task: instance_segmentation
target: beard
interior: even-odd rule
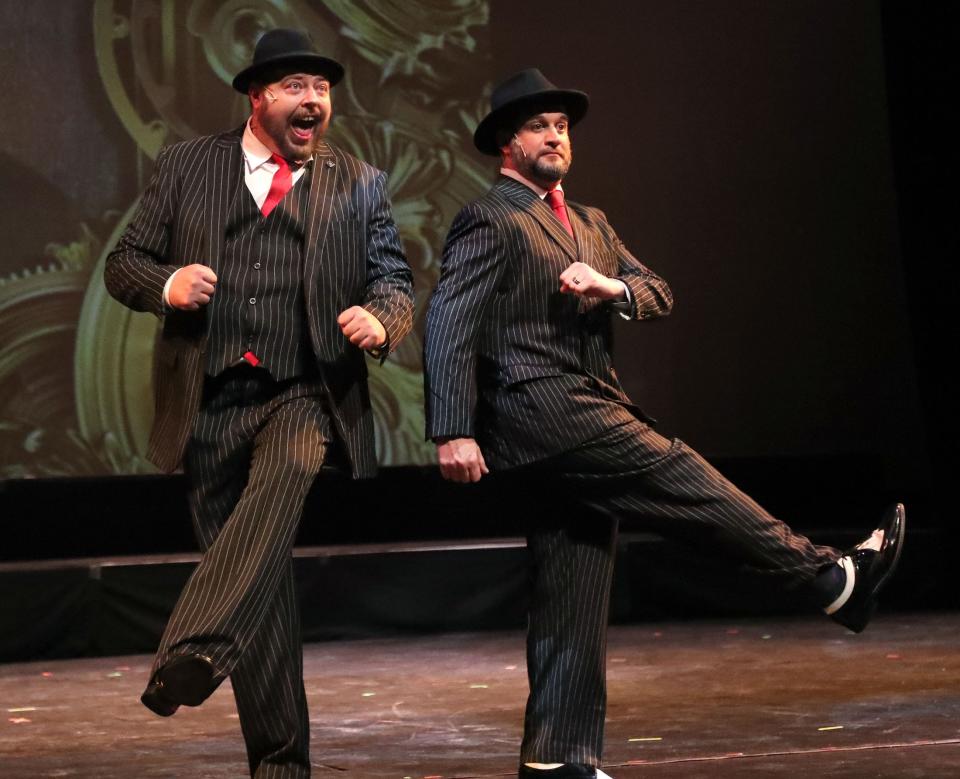
[[[311,112],[298,110],[287,116],[280,115],[266,110],[261,110],[253,118],[259,126],[274,143],[282,156],[291,161],[302,162],[310,158],[322,142],[330,121],[330,113],[318,111]],[[293,131],[294,122],[301,121],[307,118],[312,118],[314,122],[310,139],[298,138]]]
[[[562,179],[568,173],[572,160],[572,151],[567,150],[565,158],[562,151],[558,152],[561,157],[547,157],[542,155],[534,159],[525,154],[523,150],[516,142],[510,145],[511,160],[520,174],[529,180],[540,183],[554,184]]]

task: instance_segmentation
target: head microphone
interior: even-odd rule
[[[527,157],[525,150],[522,144],[519,139],[518,135],[516,133],[513,135],[513,139],[521,150],[524,158],[526,159]]]

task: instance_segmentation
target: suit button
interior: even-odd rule
[[[253,266],[254,268],[259,270],[261,266],[261,263],[259,262],[255,262]]]
[[[255,305],[256,303],[256,299],[255,297],[251,297],[249,300],[249,302],[251,305]]]

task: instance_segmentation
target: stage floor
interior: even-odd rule
[[[609,694],[605,770],[615,779],[642,777],[960,777],[960,614],[882,616],[857,637],[822,619],[683,622],[618,626],[610,630],[608,660]],[[314,777],[514,777],[526,683],[522,633],[502,632],[403,637],[307,645],[305,671],[311,719]],[[138,701],[150,665],[147,655],[0,665],[0,775],[6,779],[25,777],[96,777],[100,779],[162,777],[237,778],[247,774],[238,720],[227,683],[199,709],[183,709],[168,720],[151,715]]]

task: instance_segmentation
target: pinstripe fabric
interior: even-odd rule
[[[304,306],[302,251],[311,172],[307,171],[265,219],[244,181],[239,181],[227,219],[223,261],[217,269],[216,293],[208,306],[208,334],[205,372],[213,376],[238,361],[248,350],[252,351],[275,379],[281,380],[308,373],[314,365],[307,339]]]
[[[112,295],[134,309],[163,317],[163,332],[156,349],[156,413],[148,454],[159,467],[171,471],[182,462],[190,483],[189,505],[203,557],[185,587],[164,631],[153,671],[179,655],[196,653],[212,659],[218,681],[231,676],[253,777],[309,777],[309,725],[303,682],[298,605],[292,576],[291,551],[306,495],[333,441],[343,445],[354,477],[371,476],[375,469],[373,430],[364,354],[343,337],[335,318],[348,307],[361,304],[384,324],[392,350],[412,327],[411,277],[391,214],[383,173],[328,145],[313,157],[312,169],[266,219],[246,208],[240,131],[181,143],[163,150],[137,213],[106,262],[105,282]],[[227,287],[218,302],[196,312],[163,310],[162,287],[176,267],[198,262],[212,267]],[[246,365],[220,370],[227,362],[212,355],[209,366],[216,376],[204,376],[208,346],[216,351],[240,342],[250,321],[235,308],[262,293],[268,309],[251,320],[270,354],[260,355],[276,374]],[[291,295],[302,299],[303,321],[290,325]],[[258,262],[269,266],[263,276],[246,274]]]
[[[627,283],[634,297],[633,318],[646,319],[669,313],[673,298],[665,282],[628,253],[598,210],[567,202],[574,238],[570,237],[545,203],[521,183],[502,177],[485,196],[463,208],[448,234],[440,279],[431,299],[425,342],[427,437],[476,437],[488,464],[538,486],[546,485],[556,526],[529,531],[533,593],[527,644],[530,687],[520,762],[600,764],[605,705],[605,643],[609,590],[613,567],[613,541],[619,521],[697,545],[769,576],[785,587],[801,588],[811,583],[818,569],[838,557],[837,550],[813,545],[767,513],[684,444],[659,436],[622,390],[610,361],[610,305],[560,294],[558,276],[576,259]]]
[[[592,524],[563,529],[547,529],[528,533],[528,551],[531,561],[531,600],[527,641],[527,666],[530,692],[526,706],[521,762],[563,762],[598,765],[602,749],[606,703],[605,666],[606,634],[617,522],[599,520]]]
[[[309,775],[292,769],[308,767],[308,724],[302,678],[302,662],[297,601],[292,584],[291,549],[307,491],[321,466],[331,434],[330,420],[324,409],[321,385],[302,381],[275,383],[263,370],[240,367],[207,382],[206,396],[187,450],[186,471],[191,484],[190,504],[196,532],[204,555],[184,589],[167,624],[154,662],[154,671],[178,654],[197,653],[210,657],[221,679],[231,675],[252,768],[273,760],[286,768],[286,776]]]
[[[156,347],[155,414],[147,455],[164,472],[178,468],[199,406],[208,323],[206,311],[164,311],[162,292],[165,282],[176,268],[198,262],[217,269],[223,256],[224,230],[237,181],[242,179],[241,128],[230,133],[185,141],[163,149],[136,213],[106,262],[105,282],[110,293],[126,306],[163,317],[163,334]],[[376,468],[372,416],[365,378],[365,356],[348,342],[335,322],[339,312],[358,304],[376,316],[387,330],[390,351],[395,348],[412,327],[412,276],[405,260],[387,195],[385,174],[327,143],[314,156],[303,256],[305,304],[311,345],[324,380],[330,412],[356,478],[373,476]]]
[[[424,351],[428,438],[471,436],[481,440],[488,465],[503,467],[521,465],[564,451],[602,432],[608,425],[604,404],[582,404],[584,397],[608,398],[626,405],[630,402],[620,385],[610,360],[610,305],[594,300],[589,302],[559,293],[559,274],[578,258],[606,275],[620,277],[629,285],[635,301],[634,316],[640,320],[668,313],[673,300],[666,283],[632,256],[622,245],[599,210],[567,202],[575,238],[568,235],[551,210],[527,186],[503,176],[484,197],[466,206],[456,217],[447,238],[440,278],[430,302]]]

